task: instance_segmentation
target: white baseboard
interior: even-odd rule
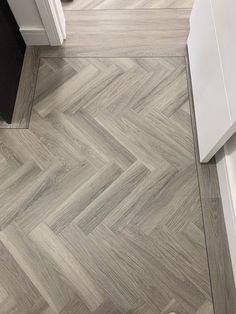
[[[217,169],[223,207],[225,221],[228,239],[230,253],[234,276],[234,280],[236,284],[236,197],[235,199],[236,193],[236,186],[234,182],[235,171],[232,169],[231,164],[230,156],[227,151],[226,147],[219,151],[216,155]]]
[[[42,28],[22,28],[21,26],[20,31],[21,33],[27,46],[31,46],[46,45],[50,45],[46,31]]]

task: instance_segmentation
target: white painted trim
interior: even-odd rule
[[[220,137],[217,143],[216,143],[214,147],[213,146],[206,155],[204,155],[200,153],[200,162],[203,163],[208,163],[212,158],[226,143],[236,132],[236,122],[233,122],[225,132],[221,138]]]
[[[50,44],[48,39],[47,34],[44,28],[27,28],[21,27],[20,30],[21,33],[27,46],[44,45],[48,45]]]
[[[59,0],[52,0],[55,10],[57,18],[58,23],[62,33],[63,35],[64,40],[66,37],[66,25],[64,13],[61,3],[61,1]]]
[[[221,194],[225,222],[228,240],[231,259],[232,263],[234,278],[236,284],[236,210],[235,197],[236,190],[235,192],[236,187],[232,184],[231,179],[232,173],[230,167],[230,165],[225,147],[219,151],[216,155],[217,169],[218,175]]]
[[[65,20],[65,19],[62,7],[60,0],[35,0],[43,23],[51,46],[57,46],[62,45],[63,42],[66,37]]]

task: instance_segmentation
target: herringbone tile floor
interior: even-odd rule
[[[116,313],[167,314],[174,311],[179,314],[209,314],[213,313],[197,177],[195,165],[184,57],[114,57],[114,50],[110,57],[100,57],[101,48],[98,57],[47,57],[41,59],[32,117],[29,130],[0,130],[0,197],[1,201],[0,218],[0,313],[45,313],[112,314]],[[126,1],[96,1],[101,6],[111,3],[111,7],[122,5],[126,7]],[[173,1],[169,4],[184,6],[191,1]],[[76,9],[80,8],[80,1],[73,1]],[[132,7],[135,1],[128,1],[127,5]],[[155,1],[145,1],[153,6]]]

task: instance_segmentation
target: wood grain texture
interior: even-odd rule
[[[61,47],[46,47],[41,49],[41,56],[44,57],[130,57],[165,56],[184,56],[186,51],[185,49],[189,28],[189,21],[190,9],[166,9],[156,10],[134,10],[130,11],[126,10],[105,10],[65,11],[67,34],[67,38]]]
[[[88,10],[95,9],[93,10],[115,9],[120,10],[129,9],[142,8],[148,9],[163,8],[192,8],[193,0],[138,0],[140,1],[134,0],[86,0],[82,1],[78,0],[70,1],[72,0],[63,0],[62,2],[64,10]]]
[[[214,157],[208,164],[200,164],[199,157],[199,152],[197,142],[197,137],[193,99],[191,89],[189,89],[190,95],[190,105],[193,124],[194,137],[196,160],[199,182],[203,216],[204,221],[208,255],[212,287],[212,292],[215,312],[216,314],[225,313],[236,313],[236,292],[232,267],[226,230],[223,210],[218,179],[217,170]],[[189,87],[191,87],[191,82],[190,71],[188,70]],[[186,63],[189,67],[188,59]]]
[[[204,313],[212,314],[212,304],[198,183],[194,157],[185,63],[185,59],[181,57],[152,58],[41,58],[30,128],[26,130],[0,130],[0,175],[2,179],[0,186],[0,236],[2,256],[0,260],[0,310],[7,313],[86,313],[143,313],[168,314],[172,311],[188,314]]]
[[[41,56],[30,126],[28,130],[0,130],[0,282],[0,313],[112,314],[117,313],[150,314],[213,314],[212,299],[199,189],[194,151],[185,60],[185,47],[188,30],[188,22],[192,0],[139,0],[83,0],[64,3],[67,24],[68,38],[61,48],[41,48]],[[218,188],[215,178],[215,168],[201,168],[197,162],[198,171],[202,171],[202,203],[205,221],[207,243],[209,247],[208,254],[211,270],[215,312],[221,314],[234,314],[234,299],[229,263],[220,255],[221,249],[225,258],[229,257],[224,230],[222,212],[218,212],[219,194],[214,195]],[[221,262],[224,268],[216,268],[215,257]],[[209,183],[213,173],[214,184]],[[212,185],[210,198],[207,192]],[[34,73],[28,73],[28,77],[34,77]],[[207,212],[209,207],[217,210]],[[220,281],[226,288],[221,288]]]
[[[33,101],[36,84],[38,70],[39,64],[39,57],[38,48],[34,47],[27,47],[26,50],[22,69],[21,74],[14,110],[11,124],[8,124],[0,120],[0,128],[14,128],[19,129],[23,128],[28,128],[30,120]]]

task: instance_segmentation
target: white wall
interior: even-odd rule
[[[8,0],[8,2],[20,28],[21,33],[27,45],[49,45],[49,41],[42,21],[36,4],[34,0]]]

